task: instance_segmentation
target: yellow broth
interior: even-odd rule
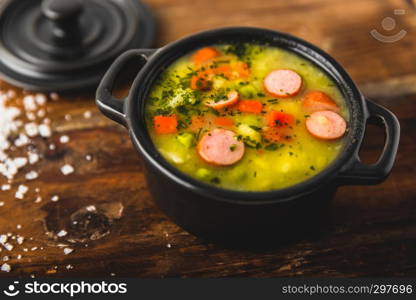
[[[213,45],[220,55],[208,64],[201,66],[192,61],[193,52],[177,60],[165,70],[152,88],[147,100],[146,117],[149,132],[154,145],[166,160],[181,171],[199,180],[227,189],[247,191],[263,191],[281,189],[301,182],[317,174],[327,167],[337,156],[342,148],[344,138],[328,141],[315,138],[305,129],[305,121],[309,116],[302,106],[302,99],[306,92],[316,90],[324,92],[332,98],[340,108],[339,114],[348,122],[348,113],[343,96],[338,88],[328,75],[311,62],[291,52],[275,47],[253,44],[244,44],[232,45]],[[241,123],[251,129],[248,133],[253,138],[246,141],[245,154],[240,161],[230,166],[214,166],[203,161],[197,153],[196,146],[203,133],[213,128],[222,127],[215,124],[213,120],[222,116],[232,120],[235,125],[223,127],[241,135]],[[262,81],[268,73],[277,69],[289,69],[297,72],[303,79],[302,90],[295,96],[287,98],[275,97],[266,92]],[[222,111],[217,111],[204,105],[205,101],[225,93],[231,90],[239,91],[240,99],[254,99],[263,103],[263,112],[258,114],[237,112],[232,108]],[[212,64],[216,67],[224,65],[232,66],[243,61],[249,68],[249,74],[242,78],[237,77],[229,78],[221,74],[213,76],[208,90],[191,89],[191,78],[202,68],[209,69]],[[261,131],[267,124],[266,115],[271,109],[293,115],[295,121],[290,129],[290,136],[277,143],[264,142]],[[154,117],[163,115],[168,116],[174,115],[178,122],[176,132],[168,134],[157,134],[155,130]],[[194,118],[201,118],[206,122],[197,131],[193,125]]]

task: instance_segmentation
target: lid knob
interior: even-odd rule
[[[58,43],[68,44],[72,44],[76,43],[80,41],[80,37],[79,18],[84,8],[82,0],[42,0],[42,11],[43,15],[53,23],[53,34],[56,39]]]

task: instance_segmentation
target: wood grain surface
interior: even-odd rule
[[[80,95],[61,95],[60,100],[47,102],[48,116],[52,120],[53,135],[50,139],[37,138],[33,141],[43,158],[35,167],[40,175],[36,180],[27,181],[23,175],[32,168],[27,167],[16,176],[10,191],[0,191],[0,200],[5,204],[0,209],[0,234],[8,233],[24,236],[26,240],[20,245],[12,240],[13,251],[1,250],[0,259],[8,255],[11,272],[0,272],[0,277],[171,277],[287,277],[296,276],[319,277],[394,276],[416,276],[416,28],[416,12],[399,0],[294,0],[290,1],[268,0],[210,0],[146,0],[158,21],[158,47],[194,32],[225,26],[243,25],[269,28],[287,32],[307,40],[326,50],[342,64],[362,89],[365,94],[394,112],[401,121],[402,137],[396,164],[390,177],[382,185],[345,187],[338,191],[333,207],[334,231],[277,248],[264,250],[229,249],[202,241],[177,227],[155,207],[144,180],[142,164],[130,141],[125,129],[103,117],[95,107],[93,93]],[[380,152],[383,142],[383,130],[369,127],[362,156],[366,162],[374,161]],[[89,237],[90,233],[69,225],[72,220],[86,216],[85,208],[93,204],[100,212],[91,217],[98,225],[102,236]],[[388,36],[406,29],[405,37],[394,43],[383,43],[373,38],[369,32],[374,29]],[[29,186],[29,191],[23,200],[15,199],[14,194],[19,183]],[[388,32],[382,28],[381,22],[386,16],[396,19],[396,28]],[[73,165],[76,171],[66,177],[61,173],[60,167],[65,164]],[[1,81],[0,86],[3,90],[12,89],[18,92],[17,100],[23,92]],[[62,145],[58,139],[63,135],[69,136],[70,142]],[[62,243],[75,251],[65,256]],[[69,233],[62,238],[55,235],[63,228]],[[405,15],[394,15],[394,9],[405,9]],[[39,204],[34,201],[39,194],[43,199]],[[59,202],[49,200],[55,195],[59,195]],[[85,117],[85,112],[91,112],[91,118]],[[52,142],[57,146],[54,150],[49,147]],[[6,182],[0,177],[0,185]]]

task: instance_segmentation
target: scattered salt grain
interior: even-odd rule
[[[42,106],[46,104],[47,99],[45,95],[43,94],[36,94],[35,96],[35,100],[37,104],[38,105]]]
[[[86,209],[87,211],[91,212],[95,212],[96,211],[96,207],[93,205],[89,205],[91,206],[87,206]]]
[[[23,227],[21,226],[23,225],[19,224],[15,227],[19,230]]]
[[[66,266],[66,269],[69,270],[75,268],[73,266],[69,264],[69,265]]]
[[[57,195],[55,195],[51,197],[51,201],[54,202],[60,201],[59,200],[59,196]]]
[[[35,171],[31,171],[25,175],[26,180],[33,180],[37,178],[38,178],[38,173]]]
[[[57,235],[59,237],[63,237],[67,235],[67,231],[63,230],[62,230],[58,232]]]
[[[0,201],[0,207],[4,206],[5,204],[5,202],[4,201]]]
[[[26,112],[26,116],[28,120],[32,121],[36,120],[36,114],[32,112],[28,112],[27,114]]]
[[[39,248],[35,246],[36,247],[32,247],[31,250],[31,251],[35,251]]]
[[[59,95],[55,92],[53,92],[49,94],[50,98],[55,101],[59,100]]]
[[[9,184],[5,184],[1,186],[1,190],[3,191],[7,191],[11,189],[11,185]]]
[[[52,144],[49,145],[49,149],[51,150],[55,150],[56,149],[56,145],[52,143]]]
[[[68,121],[72,120],[72,116],[70,114],[66,114],[64,117],[66,121]]]
[[[15,98],[17,95],[15,91],[10,89],[9,91],[8,89],[7,96],[9,98]]]
[[[89,154],[85,156],[85,158],[87,161],[91,161],[92,159],[92,155],[89,155]]]
[[[13,162],[16,167],[17,168],[19,169],[27,165],[28,160],[26,159],[28,158],[22,157],[18,157],[14,159]]]
[[[1,271],[6,272],[10,272],[11,270],[11,266],[8,264],[6,263],[1,266]]]
[[[19,245],[23,244],[24,240],[24,237],[20,236],[18,237],[17,238],[17,242]]]
[[[173,246],[169,243],[165,246],[167,246],[167,248],[171,248]]]
[[[26,111],[34,111],[38,108],[37,107],[35,100],[35,97],[32,95],[28,95],[23,98],[23,104]]]
[[[5,244],[6,243],[8,239],[7,235],[3,234],[1,235],[0,236],[0,244]]]
[[[4,256],[2,259],[2,261],[9,261],[10,257],[9,259],[9,256]]]
[[[65,255],[67,255],[73,252],[75,250],[71,248],[64,248],[63,251]]]
[[[12,251],[14,247],[13,245],[9,243],[5,243],[3,246],[9,251]]]
[[[69,142],[70,139],[69,138],[67,135],[64,135],[60,137],[60,143],[64,144]]]
[[[42,197],[41,196],[37,196],[34,202],[35,203],[40,203],[42,201]]]
[[[39,133],[38,127],[36,123],[33,122],[25,124],[25,128],[26,134],[30,137],[34,137],[38,135]]]
[[[74,170],[73,166],[72,166],[68,164],[65,165],[61,167],[61,171],[65,176],[73,173],[74,171]]]
[[[45,109],[41,109],[37,111],[37,117],[41,118],[45,117],[46,113]]]
[[[25,185],[19,185],[19,186],[16,192],[15,197],[18,199],[23,199],[26,193],[28,192],[29,188]]]
[[[29,163],[32,165],[38,162],[39,160],[39,155],[36,153],[29,152],[28,155]]]
[[[20,253],[18,256],[17,254],[17,258],[19,261],[22,257],[22,255]]]
[[[30,139],[24,134],[20,134],[16,140],[15,139],[14,143],[16,147],[20,147],[28,145],[30,143]]]
[[[92,115],[91,111],[85,111],[83,114],[84,118],[86,119],[90,119]]]
[[[46,138],[50,137],[52,133],[51,130],[50,126],[49,126],[46,124],[41,124],[40,126],[39,124],[38,130],[39,128],[39,132],[41,136]]]

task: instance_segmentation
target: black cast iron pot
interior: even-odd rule
[[[394,115],[383,107],[365,99],[343,68],[327,54],[309,43],[284,33],[256,28],[241,28],[218,29],[195,34],[156,50],[142,49],[128,51],[119,57],[107,72],[97,91],[97,105],[106,116],[127,127],[134,144],[144,160],[147,180],[150,189],[158,206],[176,223],[189,232],[205,238],[228,242],[237,242],[252,243],[251,240],[278,242],[285,241],[301,234],[315,231],[326,223],[331,201],[338,186],[343,185],[368,185],[380,183],[388,176],[394,163],[399,141],[400,130],[398,121]],[[307,181],[284,189],[264,192],[246,192],[221,189],[196,180],[174,168],[156,150],[148,134],[144,115],[145,111],[146,98],[152,85],[164,69],[181,56],[198,48],[215,44],[241,41],[265,43],[287,49],[313,62],[329,74],[339,87],[345,97],[351,118],[345,146],[335,161],[323,171]],[[385,127],[386,136],[384,148],[378,161],[372,165],[366,165],[360,162],[358,154],[363,139],[366,123],[374,120],[380,125]],[[137,66],[138,71],[128,96],[121,101],[114,98],[111,93],[115,83],[130,65]]]

